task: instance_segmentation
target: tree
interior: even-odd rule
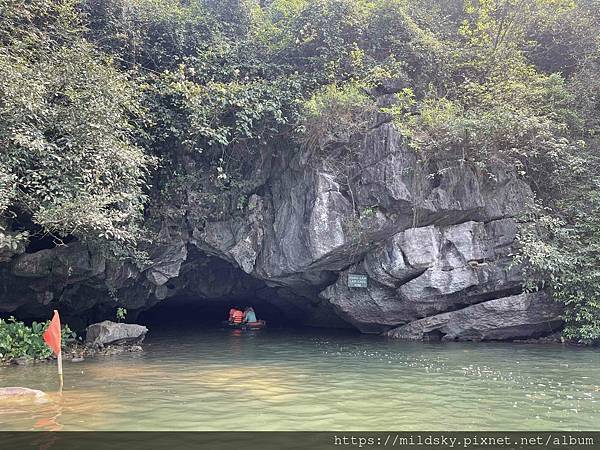
[[[10,33],[0,48],[0,145],[4,149],[0,155],[0,214],[17,228],[53,235],[59,243],[61,238],[70,235],[83,239],[97,238],[133,243],[139,234],[139,222],[143,211],[145,178],[153,160],[131,141],[135,126],[139,126],[142,114],[134,84],[114,67],[110,60],[84,41],[77,33],[77,20],[70,20],[76,14],[73,2],[40,2],[28,8],[12,2],[6,5],[11,20],[2,27]]]

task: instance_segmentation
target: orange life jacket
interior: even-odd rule
[[[234,316],[235,311],[238,311],[234,308],[231,308],[229,311],[229,315],[228,319],[230,322],[233,318],[233,314]]]
[[[242,311],[236,310],[235,310],[232,315],[233,323],[237,324],[241,324],[243,320],[244,315]]]

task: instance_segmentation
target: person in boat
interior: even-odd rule
[[[240,309],[236,307],[232,307],[229,312],[229,322],[233,324],[241,324],[244,320],[244,314]]]
[[[249,307],[245,309],[244,316],[244,323],[256,323],[257,321],[256,315],[253,308]]]

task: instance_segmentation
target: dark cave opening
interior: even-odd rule
[[[429,342],[441,342],[445,334],[440,330],[435,329],[431,331],[423,333],[423,340]]]
[[[67,244],[76,240],[75,236],[69,236],[62,238],[58,238],[49,234],[35,233],[37,234],[30,235],[28,244],[25,249],[25,253],[33,253],[37,252],[41,250],[53,249],[59,245]]]
[[[112,292],[107,291],[104,278],[108,272],[101,272],[90,278],[92,267],[87,253],[81,258],[61,258],[52,269],[52,275],[32,283],[26,278],[19,278],[22,282],[13,289],[18,306],[6,313],[0,312],[0,317],[12,315],[25,322],[50,320],[53,309],[59,309],[63,323],[82,335],[90,324],[106,321],[117,321],[117,308],[125,308],[127,312],[123,322],[145,325],[150,329],[182,327],[208,329],[222,326],[227,319],[230,308],[237,307],[243,309],[252,305],[259,320],[266,320],[268,328],[299,328],[312,327],[345,328],[352,327],[338,317],[327,301],[318,297],[321,286],[313,287],[302,280],[292,280],[293,284],[277,284],[251,276],[229,261],[203,252],[193,246],[188,246],[186,258],[176,272],[160,285],[162,273],[169,270],[171,266],[158,264],[140,273],[127,285]],[[43,254],[43,261],[53,259],[54,252]],[[46,241],[36,241],[35,245],[41,247],[51,245]],[[72,273],[67,271],[63,265],[75,263]],[[74,283],[64,284],[67,279]]]
[[[237,297],[214,299],[200,299],[182,296],[166,299],[157,305],[139,314],[136,321],[149,327],[171,328],[176,327],[193,327],[212,328],[222,326],[227,319],[230,307],[237,307],[243,310],[247,307],[252,306],[258,319],[265,320],[269,327],[281,328],[290,327],[296,328],[301,326],[300,320],[261,298],[253,297],[242,298]]]
[[[29,238],[25,249],[25,253],[33,254],[39,251],[52,249],[58,246],[70,243],[76,240],[75,236],[71,235],[61,236],[48,233],[38,224],[33,221],[33,219],[29,213],[19,212],[15,212],[15,217],[13,227],[16,232],[29,232]]]
[[[252,305],[258,319],[266,320],[269,327],[297,327],[301,324],[305,311],[282,297],[280,288],[267,285],[264,281],[251,276],[229,262],[217,257],[208,255],[193,246],[188,246],[187,260],[182,266],[178,277],[170,279],[165,285],[169,295],[157,303],[139,312],[136,318],[137,322],[155,326],[167,327],[197,325],[203,327],[221,326],[223,321],[227,321],[230,308],[235,307],[243,309]]]

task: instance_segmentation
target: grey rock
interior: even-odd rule
[[[422,269],[432,267],[439,258],[441,239],[441,234],[439,229],[432,225],[427,227],[417,228],[412,228],[408,229],[403,233],[402,238],[398,243],[400,246],[408,264],[415,269]]]
[[[506,256],[514,241],[516,233],[516,225],[513,219],[504,219],[486,224],[472,221],[444,227],[432,226],[406,230],[393,236],[379,247],[366,254],[361,264],[354,265],[342,272],[337,281],[322,292],[321,297],[329,300],[342,317],[364,332],[378,332],[422,318],[462,307],[492,298],[504,296],[520,289],[521,280],[518,267],[511,267],[511,259]],[[346,280],[349,272],[366,273],[371,277],[368,289],[348,288]]]
[[[364,333],[380,333],[392,327],[406,323],[410,320],[416,318],[416,312],[413,305],[399,298],[395,290],[371,280],[368,289],[347,287],[347,273],[357,273],[360,269],[355,265],[347,271],[342,272],[338,281],[321,292],[320,296],[330,302],[338,315],[343,319],[357,328]]]
[[[470,306],[459,310],[428,317],[388,331],[386,335],[394,338],[414,340],[430,339],[453,340],[507,340],[529,338],[534,338],[551,334],[562,326],[562,306],[551,300],[543,293],[523,294],[496,299]]]
[[[12,261],[11,268],[12,274],[22,277],[46,277],[50,275],[53,262],[53,256],[55,252],[48,250],[43,250],[32,254],[27,254],[21,255]]]
[[[14,259],[11,265],[12,274],[21,277],[48,277],[65,282],[77,282],[103,273],[105,269],[105,260],[102,256],[95,252],[91,252],[85,245],[78,243],[68,245],[46,250],[41,250],[34,253],[25,253],[18,256]]]
[[[194,228],[192,235],[192,243],[210,255],[216,255],[238,267],[248,274],[253,272],[258,254],[263,244],[264,228],[263,224],[264,220],[263,213],[264,208],[263,199],[256,195],[251,195],[248,204],[249,213],[245,222],[237,218],[224,221],[209,222],[203,225],[202,229]]]
[[[158,238],[160,245],[155,246],[150,253],[150,259],[154,262],[146,271],[146,278],[155,286],[162,286],[170,279],[178,276],[182,264],[187,258],[187,252],[186,243],[178,233],[172,233],[165,227],[163,227]]]
[[[33,358],[29,357],[20,357],[13,360],[12,361],[14,364],[19,365],[25,366],[33,364],[34,362]]]
[[[263,208],[263,201],[258,195],[252,195],[249,200],[248,207],[250,211],[248,218],[248,226],[239,233],[240,236],[235,245],[228,251],[237,264],[245,273],[250,274],[253,272],[257,257],[261,247],[264,234],[263,227],[264,218],[262,214]]]
[[[44,392],[39,390],[21,387],[2,387],[0,390],[0,403],[4,403],[14,401],[32,401],[36,403],[46,402],[48,401],[47,396]]]
[[[423,272],[423,270],[413,267],[406,261],[406,257],[402,249],[403,232],[395,235],[382,245],[366,254],[363,261],[363,268],[370,277],[385,286],[393,288]]]
[[[335,180],[334,176],[330,174],[319,172],[316,177],[315,190],[316,194],[311,213],[308,225],[309,233],[309,240],[308,244],[311,250],[311,255],[316,261],[345,245],[346,237],[343,224],[346,217],[350,214],[351,208],[349,202],[340,192],[340,186]]]
[[[399,292],[402,297],[412,302],[433,302],[441,298],[446,298],[452,295],[477,285],[479,281],[474,269],[467,266],[459,266],[449,270],[438,266],[427,269],[422,275],[400,287]]]
[[[139,343],[143,341],[148,330],[145,326],[135,324],[117,323],[110,321],[103,321],[103,322],[90,325],[86,330],[86,344],[93,346],[101,346],[113,344],[130,343]]]

